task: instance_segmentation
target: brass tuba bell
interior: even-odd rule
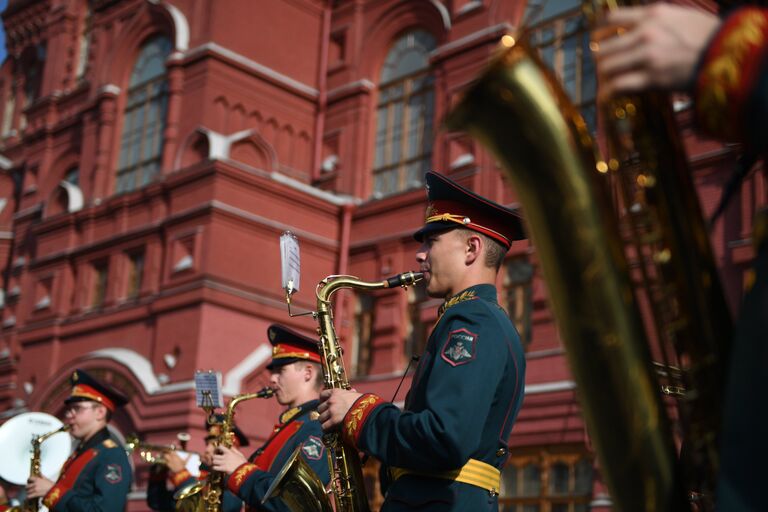
[[[274,497],[280,498],[289,505],[291,510],[326,512],[333,512],[334,510],[323,483],[312,469],[301,456],[301,446],[298,446],[273,481],[266,493],[262,503]]]
[[[681,416],[697,420],[683,438],[688,445],[710,451],[718,431],[716,416],[722,382],[723,342],[729,339],[730,323],[696,196],[675,136],[669,104],[659,97],[635,98],[631,111],[638,123],[627,129],[637,142],[634,151],[607,162],[600,159],[588,125],[523,35],[522,41],[505,35],[502,51],[445,120],[449,129],[467,131],[485,145],[500,163],[519,197],[531,238],[536,249],[570,367],[578,386],[579,401],[609,488],[617,507],[626,511],[675,511],[688,509],[687,494],[699,485],[685,478],[658,383],[628,261],[623,234],[610,190],[609,174],[632,164],[635,175],[654,176],[642,182],[659,213],[652,228],[643,226],[645,240],[656,235],[653,246],[644,248],[658,266],[652,293],[675,293],[669,313],[674,313],[673,321],[662,325],[662,331],[674,333],[678,367],[687,382],[682,387]],[[705,322],[713,331],[697,337]]]

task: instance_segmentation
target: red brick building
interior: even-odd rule
[[[435,168],[495,201],[511,205],[517,200],[490,158],[471,138],[440,132],[440,121],[459,92],[478,74],[501,35],[528,20],[546,57],[594,128],[595,80],[577,2],[455,0],[11,0],[3,15],[9,54],[0,71],[0,259],[3,293],[0,342],[0,416],[6,419],[26,410],[60,414],[69,374],[77,366],[104,376],[131,396],[130,404],[114,418],[115,428],[123,435],[136,431],[152,443],[171,443],[180,430],[193,433],[192,448],[201,448],[203,413],[195,406],[192,376],[197,369],[221,370],[226,395],[259,389],[266,381],[270,348],[265,335],[268,324],[279,322],[311,334],[314,327],[308,317],[288,318],[280,283],[279,235],[290,228],[302,241],[302,283],[293,305],[312,310],[314,284],[329,274],[352,274],[370,282],[415,267],[413,231],[420,225],[425,206],[422,173]],[[533,247],[524,242],[513,246],[497,285],[526,342],[528,359],[526,399],[510,442],[513,448],[501,498],[541,510],[585,510],[610,504],[597,473],[562,348],[549,310]],[[420,353],[439,304],[417,289],[357,295],[342,291],[336,303],[337,330],[345,343],[348,369],[357,388],[391,397],[412,355]],[[718,225],[713,240],[731,303],[737,305],[751,251],[748,241],[752,211],[766,199],[765,183],[758,175],[744,186],[741,198]],[[679,110],[705,210],[713,210],[734,150],[694,137],[684,103]],[[258,442],[268,434],[279,407],[273,402],[251,401],[239,407],[239,424]],[[130,510],[143,510],[146,467],[139,464]]]

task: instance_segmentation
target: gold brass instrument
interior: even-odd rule
[[[176,502],[176,510],[183,512],[222,512],[222,497],[224,490],[224,472],[211,470],[205,480],[199,481],[181,489],[173,495]],[[253,393],[240,394],[233,397],[228,404],[224,418],[220,424],[220,430],[215,442],[217,446],[232,447],[234,438],[234,414],[236,406],[245,401],[258,398],[271,398],[274,394],[274,390],[269,387],[265,387],[257,392]]]
[[[41,446],[44,441],[54,435],[62,432],[66,432],[70,430],[70,425],[65,424],[58,429],[33,438],[32,442],[33,454],[30,463],[30,476],[38,477],[42,476],[41,469]],[[40,498],[27,498],[21,505],[9,508],[10,512],[38,512],[40,509]]]
[[[126,439],[125,448],[128,453],[137,453],[140,459],[150,464],[166,464],[165,455],[168,452],[185,452],[188,454],[195,454],[199,456],[198,452],[188,452],[182,445],[178,446],[174,444],[164,445],[147,443],[141,441],[136,434],[131,434]],[[177,435],[183,445],[184,439],[181,433]]]
[[[380,282],[365,282],[353,276],[327,276],[316,287],[317,311],[312,314],[318,322],[319,344],[325,389],[350,389],[350,383],[343,363],[342,350],[334,328],[331,297],[336,291],[344,288],[370,291],[400,286],[405,288],[421,280],[424,275],[419,272],[406,272]],[[369,508],[358,451],[344,443],[339,432],[332,432],[324,435],[322,439],[328,450],[331,486],[336,512],[368,512]],[[293,510],[329,512],[334,510],[322,483],[309,466],[298,454],[298,449],[281,470],[268,491],[263,501],[279,495]]]
[[[687,492],[711,493],[716,462],[715,453],[724,364],[731,323],[720,287],[703,220],[667,100],[654,94],[614,100],[607,129],[617,152],[607,161],[600,160],[587,124],[527,41],[504,36],[502,52],[472,86],[446,119],[448,129],[466,131],[483,143],[501,163],[520,200],[547,286],[551,303],[577,388],[586,423],[614,502],[621,511],[688,511]],[[678,401],[685,444],[698,460],[709,477],[696,481],[684,471],[676,453],[673,435],[652,365],[652,357],[632,278],[639,272],[649,278],[650,299],[663,314],[657,329],[663,347],[652,352],[674,350],[669,362],[679,368],[682,381],[673,388],[683,395]],[[622,200],[625,216],[634,217],[637,227],[622,229],[612,205],[611,180],[632,180],[634,197]],[[652,262],[631,273],[627,254]],[[625,232],[642,244],[627,249],[623,242]],[[635,207],[637,196],[644,202]]]

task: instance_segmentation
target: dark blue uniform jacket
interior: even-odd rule
[[[124,447],[111,437],[108,430],[104,428],[80,446],[65,463],[59,478],[44,498],[43,503],[53,512],[121,512],[125,509],[132,478],[131,468]]]
[[[507,459],[509,436],[524,395],[525,358],[518,334],[506,314],[497,303],[495,286],[485,284],[471,287],[446,301],[417,368],[403,411],[373,395],[363,395],[346,415],[343,427],[345,439],[389,466],[425,473],[454,470],[463,467],[471,457],[500,469]],[[386,492],[382,511],[412,510],[429,511],[491,511],[499,509],[497,497],[487,490],[473,485],[430,476],[406,474],[391,483],[387,475],[391,473],[384,468],[381,489]]]
[[[247,510],[290,512],[288,506],[279,498],[272,498],[261,504],[263,498],[276,476],[297,447],[301,446],[301,456],[311,467],[323,483],[327,485],[330,479],[327,456],[322,440],[322,429],[316,418],[317,399],[284,412],[268,441],[249,458],[250,462],[240,466],[228,478],[228,488],[245,502]]]
[[[167,468],[163,467],[158,471],[154,466],[147,489],[147,504],[153,510],[164,512],[174,512],[176,503],[173,497],[176,492],[188,486],[192,485],[205,478],[210,469],[207,465],[201,463],[200,468],[201,473],[199,477],[194,476],[185,470],[172,476],[171,480],[174,485],[174,489],[168,489],[166,482],[168,473]],[[239,512],[242,508],[243,504],[241,500],[229,491],[225,489],[222,495],[222,512]]]

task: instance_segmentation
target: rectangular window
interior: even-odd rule
[[[108,277],[109,267],[108,260],[104,259],[93,263],[93,291],[91,304],[93,308],[97,308],[103,306],[106,296],[108,281]]]
[[[429,335],[432,317],[429,313],[439,301],[431,301],[426,292],[426,287],[423,282],[408,288],[407,292],[408,300],[408,330],[406,334],[406,357],[421,356],[425,350]]]
[[[76,78],[79,79],[83,78],[87,69],[88,61],[88,57],[92,35],[92,14],[90,5],[87,5],[84,15],[81,21],[81,30],[79,38],[78,57],[76,72]]]
[[[531,43],[537,49],[545,63],[554,71],[571,100],[580,110],[591,131],[595,133],[597,120],[596,107],[596,93],[597,87],[595,65],[589,45],[590,41],[590,32],[578,1],[567,0],[560,2],[548,2],[534,1],[528,3],[526,17],[531,26]]]
[[[371,351],[371,344],[373,335],[375,304],[375,297],[370,294],[360,293],[356,295],[354,344],[353,346],[351,376],[360,376],[367,375],[370,369]]]
[[[34,310],[40,310],[49,309],[51,305],[51,300],[53,285],[53,277],[51,276],[39,279],[35,291],[35,303]]]
[[[2,125],[0,128],[0,136],[9,136],[13,128],[13,119],[15,107],[15,97],[12,89],[9,87],[6,92],[6,97],[2,121]]]
[[[565,445],[562,446],[526,448],[510,454],[510,458],[502,471],[502,482],[499,503],[500,512],[589,512],[594,478],[592,457],[583,445]]]
[[[143,250],[137,251],[128,254],[128,279],[126,296],[130,299],[137,298],[140,294],[143,281],[145,261],[145,254]]]
[[[528,347],[532,338],[532,327],[533,291],[532,286],[534,270],[527,256],[513,257],[505,263],[504,286],[504,306],[519,334],[523,347]]]

